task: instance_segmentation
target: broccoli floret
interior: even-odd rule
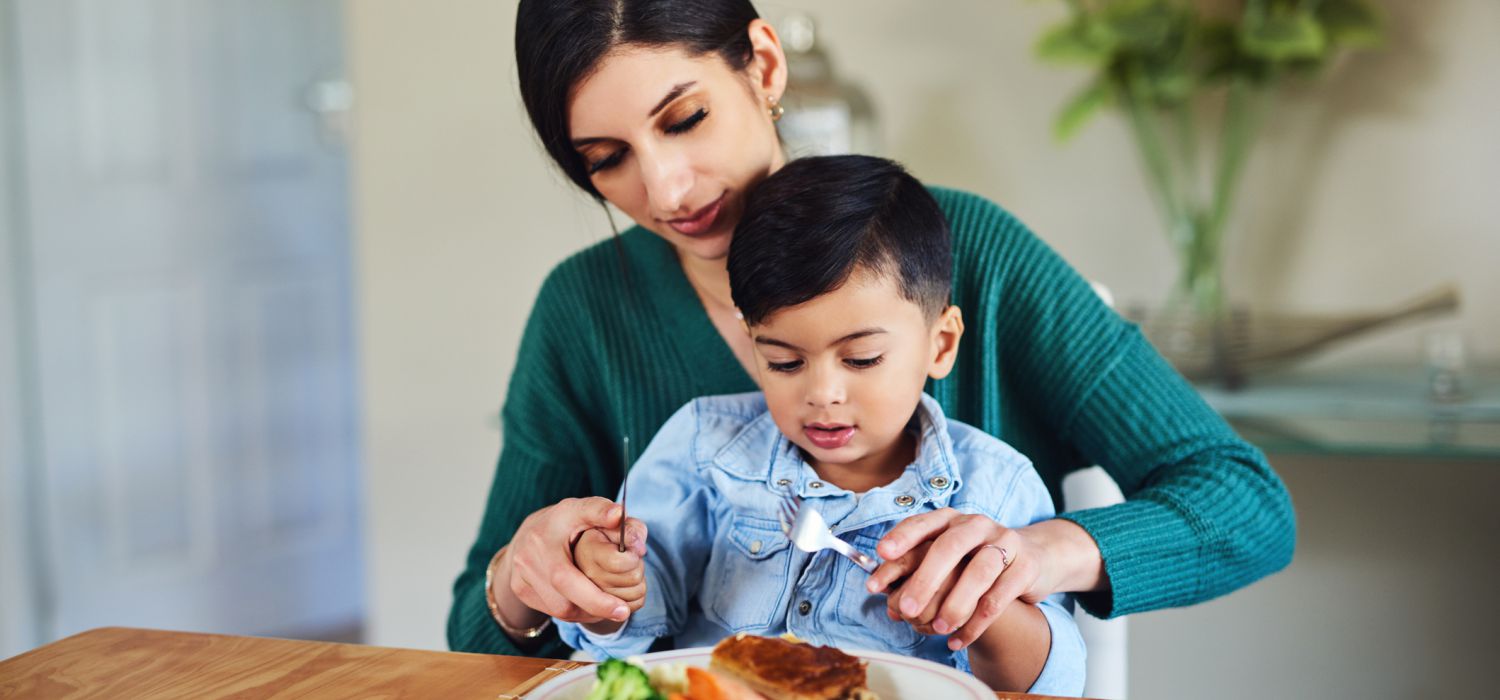
[[[597,666],[597,681],[585,700],[666,700],[653,687],[645,670],[624,660],[611,658]]]

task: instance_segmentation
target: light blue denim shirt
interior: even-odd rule
[[[679,410],[661,429],[628,474],[629,514],[648,525],[645,603],[618,632],[605,636],[591,634],[576,624],[557,621],[564,642],[602,658],[644,654],[657,637],[673,636],[677,647],[711,646],[738,631],[769,636],[789,632],[811,643],[916,656],[968,671],[968,651],[949,651],[946,636],[923,636],[906,623],[889,620],[885,594],[870,594],[865,587],[868,575],[846,558],[828,550],[808,555],[790,545],[777,520],[778,502],[789,488],[802,498],[802,508],[817,508],[837,535],[873,557],[878,540],[906,516],[947,507],[987,516],[1012,529],[1053,517],[1055,508],[1043,483],[1026,458],[1001,441],[965,424],[946,420],[937,402],[924,394],[919,408],[920,432],[917,460],[893,483],[857,494],[822,481],[775,425],[760,393],[698,398]],[[1058,593],[1039,604],[1051,628],[1051,647],[1046,664],[1030,693],[1077,696],[1083,690],[1085,649],[1073,619],[1071,597]]]

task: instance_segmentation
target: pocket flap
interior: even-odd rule
[[[790,541],[782,531],[778,522],[744,514],[736,513],[727,537],[743,555],[752,559],[764,559],[790,546]]]

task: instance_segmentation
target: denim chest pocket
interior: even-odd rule
[[[887,596],[883,594],[871,594],[866,587],[869,574],[841,556],[838,560],[841,569],[838,575],[840,593],[836,613],[838,621],[846,628],[840,632],[857,648],[881,650],[914,651],[926,638],[905,621],[891,621],[887,615]],[[875,551],[879,538],[859,532],[849,541],[860,551],[871,553]]]
[[[786,593],[791,587],[791,553],[788,540],[775,521],[736,513],[731,525],[716,536],[702,589],[700,603],[709,619],[732,632],[765,629],[784,612]]]

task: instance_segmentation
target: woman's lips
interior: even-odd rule
[[[813,444],[822,449],[836,449],[848,445],[856,429],[851,426],[824,426],[815,424],[804,426],[804,433]]]
[[[700,235],[710,230],[716,222],[726,196],[722,193],[718,198],[689,217],[674,219],[667,221],[668,225],[674,230],[683,235],[692,236]]]

